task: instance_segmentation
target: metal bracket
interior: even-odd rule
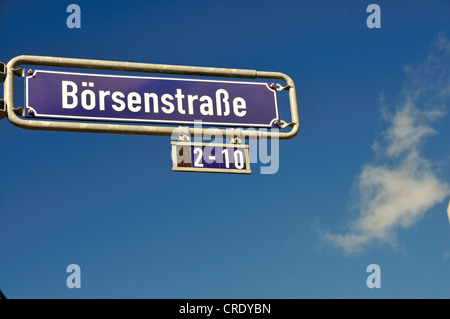
[[[280,120],[281,126],[281,128],[285,128],[289,126],[290,127],[294,127],[296,124],[293,122],[287,123],[286,121],[282,120]]]
[[[287,123],[287,122],[283,120],[279,120],[276,124],[279,128],[284,128],[289,127],[287,126],[294,128],[296,124],[297,123],[293,122]],[[291,88],[291,86],[289,84],[283,87],[281,84],[277,83],[275,84],[277,92],[278,91],[282,91],[285,90],[289,91]]]
[[[7,69],[5,64],[1,62],[0,63],[0,82],[5,82],[7,75],[6,69],[7,71]],[[7,113],[6,108],[6,104],[4,100],[0,98],[0,119],[2,119],[6,117]],[[24,70],[23,68],[19,68],[17,69],[13,69],[13,75],[19,76],[20,77],[24,77]],[[22,107],[20,108],[14,108],[13,110],[15,114],[20,116],[24,116],[24,108]]]
[[[276,84],[276,89],[277,91],[288,90],[291,88],[290,85],[287,85],[283,87],[281,84],[277,83]]]
[[[229,130],[229,132],[232,134],[228,135],[226,136],[229,137],[230,137],[231,144],[235,144],[240,145],[243,138],[243,132],[241,128],[234,128]]]
[[[4,82],[6,78],[6,65],[4,63],[0,62],[0,82]]]
[[[23,116],[21,117],[25,116],[25,109],[24,107],[20,107],[18,108],[14,108],[13,110],[16,115],[21,116]]]
[[[190,134],[189,127],[185,127],[179,126],[178,129],[178,141],[181,142],[189,142],[190,140]]]
[[[238,137],[232,137],[231,140],[231,144],[235,144],[240,145],[241,143],[241,139]]]
[[[13,74],[20,77],[24,77],[25,76],[24,69],[25,68],[20,68],[16,69],[13,69]]]
[[[188,142],[190,141],[189,136],[185,135],[181,135],[178,137],[178,141],[181,142]]]
[[[4,63],[0,62],[0,82],[5,82],[7,74],[6,66]],[[24,69],[22,68],[12,69],[14,75],[21,77],[24,77]]]
[[[0,100],[0,119],[2,119],[6,117],[7,113],[4,100]],[[25,116],[25,109],[22,107],[18,107],[20,108],[14,108],[13,110],[16,115],[21,116]]]
[[[5,104],[4,100],[0,99],[0,119],[2,119],[6,117],[6,111]]]
[[[0,62],[0,82],[4,82],[6,78],[6,66],[4,63]],[[5,103],[3,99],[0,99],[0,119],[2,119],[6,117],[6,112]]]

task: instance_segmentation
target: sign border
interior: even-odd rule
[[[33,110],[33,113],[38,114],[37,118],[50,118],[65,119],[88,120],[99,121],[143,123],[168,124],[176,125],[185,124],[194,125],[196,121],[180,121],[158,120],[149,120],[133,119],[117,118],[95,117],[72,116],[68,116],[38,113],[33,107],[29,105],[28,94],[29,85],[27,80],[34,78],[39,73],[67,74],[72,75],[95,76],[100,77],[123,78],[158,80],[196,82],[203,82],[246,84],[253,85],[266,86],[269,91],[273,92],[274,97],[276,118],[272,119],[269,124],[241,123],[230,123],[208,122],[201,121],[202,125],[213,126],[222,126],[262,128],[272,128],[275,121],[279,121],[279,116],[277,96],[275,90],[269,87],[267,83],[259,82],[232,81],[210,80],[196,79],[178,78],[156,77],[137,76],[100,74],[88,73],[70,72],[41,70],[33,70],[34,72],[30,75],[25,76],[25,106],[26,108],[25,113],[29,109]],[[34,116],[30,116],[32,119]]]

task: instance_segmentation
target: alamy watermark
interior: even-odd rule
[[[81,288],[81,269],[79,265],[77,264],[71,264],[67,266],[66,271],[66,272],[71,273],[67,278],[66,280],[66,284],[68,288]]]
[[[381,288],[381,269],[379,265],[375,264],[371,264],[367,266],[366,271],[366,272],[371,273],[367,278],[366,283],[367,287],[372,289],[373,288]]]
[[[69,6],[68,4],[66,11],[67,13],[71,13],[67,18],[66,23],[67,27],[71,29],[76,28],[81,28],[81,9],[79,5],[75,4],[70,4]]]
[[[367,17],[366,22],[367,27],[371,29],[376,28],[381,28],[381,9],[379,5],[375,4],[371,4],[367,6],[366,11],[368,13],[372,13]]]
[[[203,128],[201,121],[194,121],[194,133],[192,137],[189,129],[181,127],[173,131],[171,137],[172,141],[180,141],[180,139],[186,141],[210,144],[217,144],[244,143],[248,138],[249,154],[250,163],[260,163],[260,174],[274,174],[278,171],[280,162],[279,157],[280,152],[278,134],[280,129],[276,128],[266,129],[244,128],[226,130],[225,137],[222,130],[218,128]],[[256,135],[261,136],[256,140],[248,137]],[[205,161],[209,158],[208,154],[203,154]],[[176,158],[177,163],[181,162],[182,158]],[[270,134],[270,138],[265,137]]]

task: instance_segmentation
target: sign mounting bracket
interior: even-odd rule
[[[0,62],[0,82],[4,82],[6,78],[6,66],[4,63]],[[5,103],[3,99],[0,99],[0,119],[2,119],[6,117],[6,112]]]

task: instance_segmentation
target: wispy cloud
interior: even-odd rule
[[[406,79],[404,88],[400,93],[401,98],[393,113],[389,113],[384,106],[383,111],[384,118],[388,123],[387,129],[381,134],[381,138],[373,143],[373,147],[377,155],[375,164],[364,164],[361,173],[357,178],[358,193],[359,197],[357,207],[360,215],[348,224],[348,231],[340,234],[325,232],[323,237],[348,254],[360,252],[374,242],[394,242],[397,229],[401,227],[405,228],[410,226],[420,219],[430,208],[444,200],[450,193],[449,183],[438,178],[432,168],[432,164],[422,153],[423,146],[429,137],[438,133],[431,125],[445,116],[450,93],[450,43],[446,35],[440,35],[433,44],[425,62],[414,67],[406,66],[404,70]]]
[[[444,260],[449,259],[450,257],[450,252],[448,251],[444,251],[443,255],[442,256]]]

